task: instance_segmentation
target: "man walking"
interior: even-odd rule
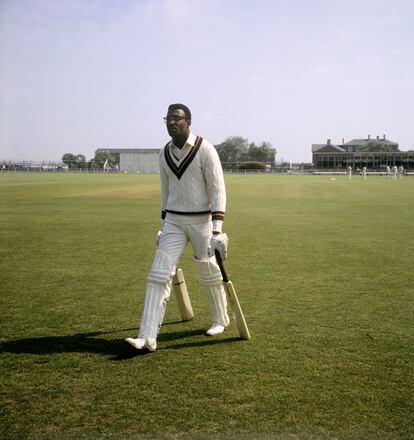
[[[168,107],[167,116],[164,118],[171,140],[160,152],[160,170],[162,206],[161,210],[162,228],[157,237],[158,248],[155,254],[152,267],[147,278],[147,287],[138,338],[126,338],[126,342],[137,350],[145,349],[155,351],[157,338],[164,316],[170,295],[172,278],[175,273],[178,262],[188,242],[192,245],[195,267],[199,281],[204,287],[210,308],[212,323],[206,334],[210,336],[221,334],[228,325],[227,303],[220,270],[214,254],[217,249],[223,259],[227,258],[227,234],[222,233],[226,203],[226,194],[222,167],[216,150],[209,142],[191,132],[191,113],[188,107],[182,104],[173,104]]]
[[[363,179],[366,180],[367,176],[367,169],[365,165],[362,170]]]
[[[395,181],[397,179],[398,171],[398,169],[396,165],[393,165],[392,170],[391,168],[392,173],[392,177]]]

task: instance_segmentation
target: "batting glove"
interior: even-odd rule
[[[219,253],[222,260],[224,261],[227,257],[228,239],[227,234],[223,233],[218,233],[220,234],[214,234],[210,239],[210,245],[208,248],[208,253],[209,257],[211,257],[215,255],[215,253],[216,249]]]

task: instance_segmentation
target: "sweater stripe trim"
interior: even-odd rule
[[[176,177],[179,179],[181,178],[183,174],[191,163],[196,155],[204,138],[197,136],[194,147],[190,151],[181,164],[177,166],[172,159],[170,150],[171,148],[171,144],[167,145],[164,150],[164,154],[167,164]]]
[[[213,211],[212,214],[212,220],[219,220],[224,221],[225,213],[221,211]]]

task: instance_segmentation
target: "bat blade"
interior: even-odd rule
[[[223,282],[227,295],[228,299],[230,303],[238,330],[241,338],[246,340],[250,340],[250,335],[248,327],[243,313],[234,287],[232,281]]]
[[[178,269],[175,274],[173,278],[173,289],[176,296],[178,306],[180,314],[182,321],[189,321],[193,319],[194,315],[186,284],[184,276],[182,269]]]
[[[216,249],[215,253],[216,259],[220,269],[223,279],[223,283],[229,302],[230,302],[236,324],[241,338],[248,340],[250,339],[250,335],[247,324],[244,317],[235,289],[225,269],[220,253]]]

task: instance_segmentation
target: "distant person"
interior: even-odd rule
[[[391,170],[392,172],[392,177],[395,181],[397,179],[398,169],[396,165],[394,165]]]
[[[365,166],[362,168],[362,173],[363,179],[366,179],[367,177],[367,170]]]
[[[391,178],[391,170],[389,166],[387,164],[386,168],[386,172],[387,178]]]
[[[348,179],[351,180],[352,178],[352,167],[350,166],[348,166],[347,171]]]
[[[190,128],[192,120],[191,113],[188,107],[182,104],[173,104],[168,107],[167,115],[164,119],[171,139],[161,151],[159,156],[160,164],[161,196],[162,201],[161,216],[162,231],[157,234],[158,247],[147,280],[146,293],[138,337],[124,339],[128,344],[138,350],[147,349],[154,352],[157,345],[157,338],[165,313],[171,290],[172,278],[175,273],[178,262],[188,242],[192,245],[195,266],[199,281],[204,286],[210,308],[212,323],[206,334],[210,336],[221,334],[229,324],[226,296],[222,282],[222,276],[215,257],[215,250],[218,250],[222,259],[226,259],[228,238],[222,231],[226,205],[226,192],[222,168],[216,149],[202,137],[193,135]]]
[[[404,173],[404,169],[402,165],[400,167],[399,165],[398,172],[398,177],[400,178],[402,177]]]

